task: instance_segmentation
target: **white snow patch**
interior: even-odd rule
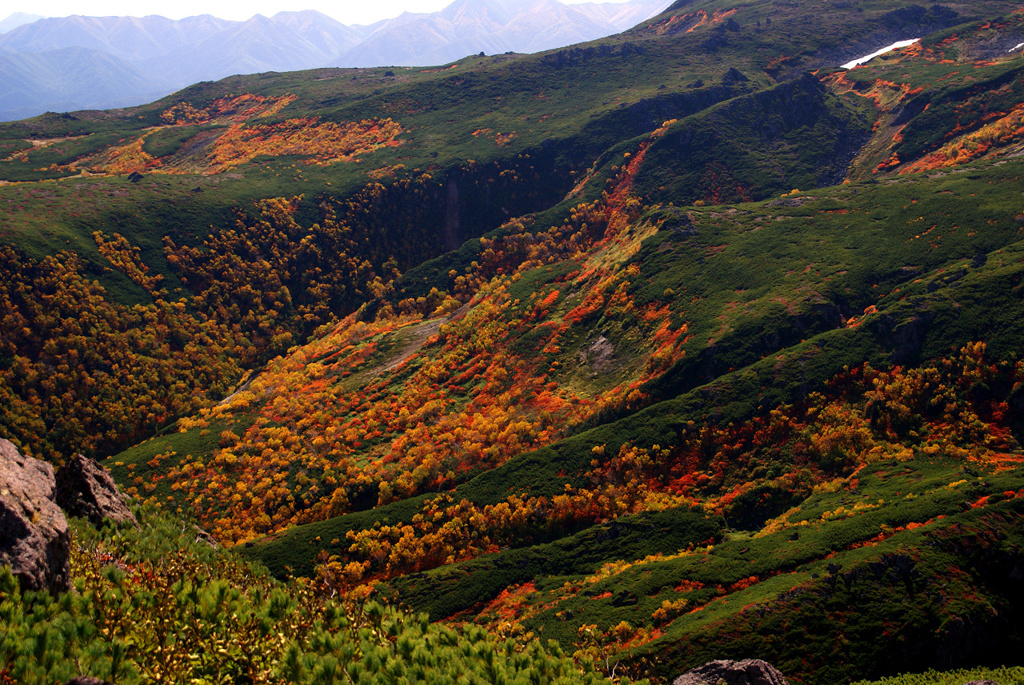
[[[1018,44],[1014,47],[1007,51],[1009,53],[1013,52],[1023,47],[1024,47],[1024,42]]]
[[[898,41],[886,47],[880,49],[870,54],[841,65],[841,68],[850,69],[863,64],[878,56],[893,50],[906,47],[915,43],[920,39],[914,39]],[[1024,46],[1023,44],[1017,47]]]

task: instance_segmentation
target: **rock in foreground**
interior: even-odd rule
[[[0,438],[0,565],[10,565],[23,590],[37,590],[46,589],[56,593],[69,589],[69,540],[67,520],[55,501],[55,479],[52,466],[42,461],[22,455],[11,442]]]
[[[767,662],[759,659],[746,659],[741,661],[723,660],[711,661],[688,671],[674,680],[673,685],[717,685],[720,681],[729,685],[790,685],[780,672]]]
[[[86,518],[95,526],[101,526],[105,520],[112,520],[116,525],[130,524],[138,527],[137,521],[108,471],[91,459],[79,454],[67,462],[56,474],[56,502],[68,515]]]

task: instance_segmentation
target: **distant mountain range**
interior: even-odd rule
[[[418,66],[444,64],[474,53],[535,52],[615,34],[654,16],[670,4],[670,0],[631,0],[625,3],[564,5],[556,0],[457,0],[439,12],[424,14],[408,13],[367,26],[348,26],[316,11],[281,12],[270,18],[257,15],[246,21],[232,21],[204,15],[175,20],[159,17],[84,17],[44,18],[18,13],[0,22],[0,120],[20,119],[50,110],[60,111],[127,106],[153,100],[192,83],[239,74],[297,70],[322,67]]]
[[[149,102],[169,93],[167,84],[157,84],[130,63],[102,51],[78,47],[66,47],[47,51],[0,54],[0,119],[9,120],[25,118],[47,111],[69,111],[83,109],[103,109],[138,104],[140,100]]]
[[[457,0],[439,12],[427,14],[406,13],[377,25],[365,39],[332,62],[332,66],[430,65],[446,63],[473,53],[497,54],[509,51],[531,53],[595,39],[625,30],[657,14],[671,4],[662,0],[641,0],[612,4],[591,3],[566,5],[556,0]]]

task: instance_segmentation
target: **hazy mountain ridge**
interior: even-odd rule
[[[3,104],[2,116],[22,118],[36,115],[39,111],[56,110],[98,109],[133,105],[142,97],[160,97],[168,88],[148,77],[129,62],[98,50],[76,47],[70,47],[37,52],[26,52],[0,55],[0,100]]]
[[[75,46],[107,52],[121,59],[136,62],[162,55],[181,47],[199,42],[241,23],[219,19],[210,15],[201,15],[176,21],[155,15],[144,17],[93,17],[77,15],[63,18],[46,18],[17,28],[0,37],[0,49],[10,52],[49,50]]]
[[[591,40],[627,29],[664,9],[666,3],[660,0],[635,0],[612,9],[600,4],[566,5],[554,0],[457,0],[439,13],[418,15],[408,13],[386,23],[375,31],[363,42],[332,63],[337,67],[393,65],[423,66],[446,63],[466,55],[482,51],[486,54],[509,52],[531,53]]]
[[[28,18],[11,15],[9,32],[0,34],[0,54],[39,53],[74,47],[87,49],[76,57],[84,62],[75,68],[90,72],[90,90],[55,98],[46,86],[51,74],[41,67],[37,75],[30,70],[39,60],[23,59],[15,77],[22,86],[10,90],[0,106],[0,120],[24,118],[50,109],[60,111],[139,104],[190,84],[240,74],[309,69],[326,66],[361,67],[388,65],[433,65],[447,63],[474,53],[533,52],[590,40],[619,32],[657,13],[668,3],[663,0],[635,0],[612,7],[596,4],[566,6],[554,0],[459,0],[438,13],[417,15],[407,14],[367,26],[348,26],[316,11],[281,12],[269,18],[257,15],[246,21],[229,21],[206,14],[175,21],[159,16],[45,18],[23,24]],[[138,74],[124,80],[116,76],[104,54],[128,63]],[[106,99],[94,96],[112,92],[120,95]]]
[[[19,26],[32,23],[45,17],[39,15],[21,12],[15,12],[6,18],[0,21],[0,34],[7,32]]]

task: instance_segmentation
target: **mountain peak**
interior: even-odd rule
[[[41,15],[19,12],[15,12],[0,22],[0,34],[5,33],[20,26],[32,23],[40,19],[45,18]]]

